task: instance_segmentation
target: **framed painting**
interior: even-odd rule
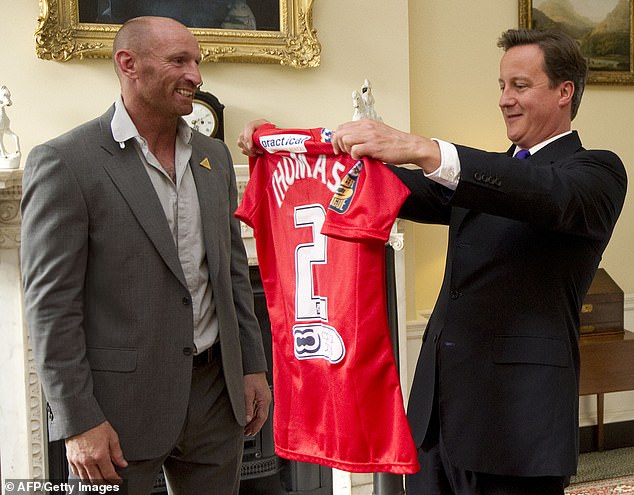
[[[37,56],[42,59],[60,61],[75,59],[111,57],[113,39],[121,24],[128,19],[142,15],[157,15],[175,18],[187,26],[197,38],[200,44],[203,62],[239,62],[276,63],[297,68],[317,67],[320,62],[321,47],[312,24],[312,0],[39,0],[40,9],[35,36]]]
[[[519,0],[519,21],[520,27],[532,29],[561,29],[579,41],[582,51],[588,60],[589,72],[588,83],[601,84],[634,84],[634,63],[633,48],[634,44],[633,27],[634,21],[633,0]]]

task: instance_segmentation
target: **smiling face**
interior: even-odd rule
[[[558,134],[568,131],[571,127],[571,116],[570,107],[574,86],[569,80],[553,86],[544,70],[544,57],[541,48],[534,44],[514,46],[506,51],[501,59],[499,80],[501,95],[499,103],[506,125],[508,138],[519,147],[527,149]]]
[[[192,112],[192,100],[197,87],[202,81],[198,66],[201,58],[199,46],[194,36],[185,28],[181,25],[168,19],[161,19],[154,23],[148,39],[152,41],[147,44],[147,48],[137,59],[138,78],[137,83],[138,95],[145,105],[155,111],[166,115],[177,116],[186,115]]]
[[[124,103],[136,125],[145,121],[155,128],[162,128],[164,125],[175,129],[178,117],[191,113],[194,93],[202,81],[199,69],[201,58],[200,50],[197,40],[185,26],[171,19],[156,17],[143,17],[131,20],[123,26],[115,39],[115,65],[121,84]]]

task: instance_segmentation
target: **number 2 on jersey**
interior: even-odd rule
[[[295,316],[297,321],[314,320],[328,321],[328,302],[327,297],[315,294],[313,264],[327,264],[327,237],[321,234],[321,229],[326,217],[325,208],[319,204],[313,204],[294,207],[294,228],[312,228],[312,242],[297,245],[295,249],[295,262],[296,284]]]

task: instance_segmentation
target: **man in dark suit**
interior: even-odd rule
[[[404,133],[373,121],[352,122],[338,127],[333,137],[336,149],[397,164],[413,163],[423,170],[393,169],[412,192],[399,216],[416,221],[449,225],[447,261],[442,288],[425,333],[409,401],[408,415],[419,451],[421,471],[407,479],[407,494],[562,494],[570,475],[576,472],[578,449],[579,310],[624,203],[627,178],[619,157],[609,151],[585,150],[570,124],[577,112],[586,80],[586,62],[575,41],[560,33],[509,29],[498,41],[505,52],[500,62],[500,106],[512,145],[507,153],[491,153]]]
[[[126,481],[129,494],[148,494],[162,465],[171,494],[238,493],[244,434],[255,435],[267,418],[271,395],[265,376],[266,362],[259,327],[254,312],[246,255],[234,211],[237,203],[236,181],[230,156],[225,144],[192,131],[180,117],[191,112],[194,93],[201,83],[199,46],[194,36],[180,23],[166,18],[145,17],[126,22],[114,40],[113,60],[121,85],[121,96],[104,115],[32,150],[25,166],[23,187],[22,263],[26,311],[35,358],[49,407],[49,439],[64,439],[73,477],[97,483]]]

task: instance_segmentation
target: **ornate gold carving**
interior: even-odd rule
[[[298,19],[298,36],[287,39],[285,48],[273,49],[263,48],[262,51],[267,54],[280,61],[281,65],[287,65],[296,68],[302,68],[315,67],[319,65],[321,48],[316,36],[316,31],[311,27],[312,21],[310,12],[306,12],[300,11]]]
[[[312,8],[313,0],[280,0],[280,31],[212,29],[191,28],[191,30],[200,43],[203,62],[240,62],[275,63],[296,68],[319,67],[321,48],[315,30],[312,26]],[[120,26],[116,24],[79,23],[79,15],[78,0],[39,0],[40,12],[35,36],[37,56],[42,59],[64,62],[76,58],[107,58],[111,56],[113,38]]]
[[[74,8],[74,16],[64,17],[60,11],[60,3],[67,0],[40,0],[40,15],[37,20],[38,24],[35,34],[36,52],[39,58],[64,62],[74,57],[82,58],[105,48],[105,44],[97,40],[82,42],[77,30],[70,26],[71,19],[77,21],[77,2],[67,2],[63,11]],[[111,35],[114,39],[114,29]],[[96,29],[96,31],[103,31],[103,29]]]

